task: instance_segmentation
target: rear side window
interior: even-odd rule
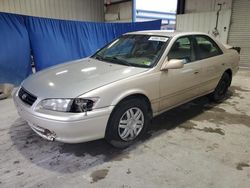
[[[171,59],[184,59],[188,62],[191,62],[195,60],[193,50],[191,43],[191,42],[188,37],[182,37],[178,39],[177,39],[173,45],[170,51],[169,52],[168,57],[169,61]]]
[[[223,54],[222,53],[221,49],[218,46],[212,39],[206,36],[195,36],[195,38],[197,46],[196,52],[197,54],[197,59],[199,60],[208,58],[213,57],[219,55]]]

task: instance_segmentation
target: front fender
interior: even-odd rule
[[[89,92],[79,97],[99,97],[100,99],[96,105],[95,104],[95,108],[101,108],[109,106],[114,106],[118,104],[121,100],[131,95],[137,94],[141,94],[146,96],[149,100],[150,101],[153,112],[157,111],[158,110],[159,88],[159,81],[160,77],[158,73],[154,74],[150,74],[139,76],[131,77],[106,85],[102,87]]]
[[[119,102],[123,100],[123,99],[132,95],[140,94],[146,96],[148,98],[146,91],[145,91],[141,89],[137,89],[133,88],[135,89],[130,89],[125,91],[121,93],[115,98],[114,99],[111,103],[112,106],[116,106]]]

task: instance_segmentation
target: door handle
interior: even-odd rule
[[[198,74],[199,72],[200,71],[195,71],[194,74]]]

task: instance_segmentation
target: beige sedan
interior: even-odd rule
[[[164,31],[140,31],[126,34],[113,41],[97,52],[91,57],[55,66],[35,74],[26,79],[14,94],[14,101],[20,115],[38,135],[48,140],[55,140],[68,143],[78,143],[103,138],[116,147],[126,147],[138,139],[146,130],[151,118],[177,106],[201,96],[209,94],[210,98],[216,101],[222,101],[231,83],[233,75],[238,71],[239,55],[235,50],[226,47],[208,35],[203,33],[168,32]]]

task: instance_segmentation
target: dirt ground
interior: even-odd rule
[[[244,188],[250,188],[250,70],[241,69],[234,79],[226,100],[220,104],[212,104],[207,97],[203,97],[167,112],[155,118],[146,137],[136,144],[124,150],[114,149],[103,140],[79,144],[66,144],[55,142],[49,142],[36,135],[25,122],[20,119],[14,107],[12,99],[0,100],[0,187],[95,187],[116,187],[127,188],[132,187],[145,188],[149,187],[198,188],[233,188],[237,187]]]

